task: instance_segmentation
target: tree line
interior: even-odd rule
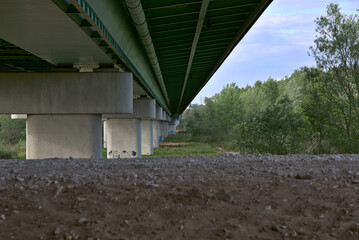
[[[252,86],[240,88],[233,83],[225,86],[221,92],[205,99],[205,105],[198,105],[192,104],[182,117],[179,128],[186,129],[204,140],[216,143],[225,147],[237,150],[243,153],[270,153],[274,154],[307,153],[315,154],[330,153],[359,153],[359,20],[358,14],[344,15],[337,4],[329,4],[325,15],[316,19],[316,37],[313,45],[309,50],[309,54],[314,57],[317,67],[304,67],[294,71],[292,75],[281,80],[277,81],[271,78],[264,82],[258,81]]]

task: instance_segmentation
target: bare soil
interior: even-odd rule
[[[84,159],[12,160],[0,160],[0,239],[187,239],[355,239],[359,239],[359,155],[327,155],[323,156],[293,155],[288,156],[224,154],[216,157],[177,157],[110,160]]]

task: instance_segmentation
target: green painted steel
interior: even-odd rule
[[[185,0],[168,0],[166,1],[142,1],[153,41],[160,64],[170,98],[171,109],[176,111],[171,113],[177,115],[182,113],[188,105],[203,87],[233,49],[270,3],[270,0],[211,0],[205,14],[205,18],[196,47],[194,56],[191,56],[193,42],[198,34],[196,31],[203,1]]]
[[[55,67],[53,64],[49,63],[34,55],[6,41],[0,38],[0,72],[46,72],[51,71],[52,68]]]
[[[152,97],[156,99],[161,106],[168,112],[170,112],[160,88],[152,69],[146,57],[141,44],[133,29],[125,7],[122,2],[114,0],[105,0],[101,1],[93,0],[71,0],[71,1],[75,7],[91,24],[108,45],[117,53],[120,59],[115,61],[120,61],[122,66],[125,65],[125,69],[128,69],[133,72],[139,83],[142,86],[149,92]]]
[[[153,65],[148,56],[128,10],[123,0],[52,0],[67,16],[71,18],[104,53],[116,64],[126,71],[132,71],[136,80],[149,96],[153,98],[173,117],[181,114],[224,61],[230,53],[272,1],[270,0],[141,0],[143,10],[159,64],[159,68]],[[55,66],[28,52],[10,43],[0,39],[0,72],[51,71],[57,68],[72,68],[72,62],[65,66]],[[164,85],[157,79],[154,69],[161,69]],[[166,101],[163,91],[168,93],[168,101]],[[200,10],[203,2],[209,4]]]

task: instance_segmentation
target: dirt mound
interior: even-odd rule
[[[0,160],[0,239],[250,239],[359,239],[359,155],[328,155],[320,156],[298,155],[279,156],[267,155],[245,155],[225,154],[218,157],[183,157],[110,160],[80,159],[18,160]]]

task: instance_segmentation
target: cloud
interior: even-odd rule
[[[194,102],[199,102],[200,96],[211,96],[220,90],[228,83],[236,82],[238,86],[245,87],[247,84],[252,85],[257,80],[266,80],[270,75],[275,79],[280,79],[293,73],[294,70],[304,66],[315,66],[315,60],[307,54],[310,46],[314,44],[315,34],[315,25],[314,20],[321,15],[325,15],[326,7],[331,2],[338,3],[344,13],[354,13],[355,9],[359,8],[359,0],[274,0],[273,2],[237,46],[205,87],[199,94]]]

